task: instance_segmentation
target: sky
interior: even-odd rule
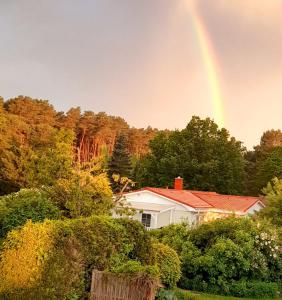
[[[57,110],[67,111],[71,107],[80,106],[82,110],[103,111],[109,114],[123,117],[133,127],[145,127],[149,125],[162,129],[184,128],[193,115],[216,118],[210,77],[195,23],[195,12],[204,32],[202,37],[208,46],[207,52],[220,94],[220,103],[224,121],[223,126],[227,128],[233,136],[242,141],[250,149],[259,142],[262,133],[268,129],[282,129],[282,0],[94,0],[8,0],[0,0],[0,95],[6,100],[20,95],[49,100]]]

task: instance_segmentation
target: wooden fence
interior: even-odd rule
[[[154,300],[156,291],[158,285],[156,281],[149,278],[145,275],[140,275],[131,277],[112,274],[94,270],[92,274],[91,291],[90,300]]]

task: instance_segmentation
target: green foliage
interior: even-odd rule
[[[176,251],[171,248],[168,246],[161,243],[156,243],[158,244],[154,244],[154,248],[155,252],[156,262],[160,272],[160,278],[162,283],[169,288],[174,287],[175,287],[177,283],[180,278],[181,274],[180,260]]]
[[[71,178],[73,169],[72,167],[73,161],[73,146],[74,134],[70,131],[62,129],[54,131],[50,137],[49,142],[48,148],[39,149],[35,151],[26,167],[26,173],[28,185],[33,187],[45,185],[48,186],[54,185],[58,180],[63,179],[67,179]]]
[[[139,222],[134,222],[128,218],[120,218],[116,220],[117,223],[122,225],[126,230],[129,242],[133,247],[128,255],[132,259],[138,257],[142,264],[147,265],[152,265],[155,263],[154,250],[152,246],[151,236],[148,231],[144,230],[144,226]]]
[[[260,211],[259,215],[268,219],[274,224],[280,227],[282,227],[282,179],[274,178],[272,181],[267,184],[266,188],[263,189],[263,193],[265,194],[265,198],[267,202],[266,207],[262,210]]]
[[[147,157],[143,158],[142,163],[138,165],[138,170],[135,170],[136,178],[140,180],[143,186],[172,186],[174,177],[181,176],[189,189],[209,190],[227,194],[241,194],[243,186],[244,167],[243,150],[240,142],[231,137],[226,129],[220,129],[213,121],[208,118],[203,120],[198,117],[193,117],[184,130],[180,131],[175,131],[168,135],[164,133],[159,134],[150,143],[151,152]]]
[[[113,190],[118,191],[122,188],[113,180],[112,176],[114,175],[118,175],[122,177],[126,177],[130,178],[131,177],[132,169],[132,165],[131,160],[128,149],[128,142],[125,136],[123,135],[119,135],[115,143],[112,155],[109,164],[109,169],[108,171],[109,177],[111,181]]]
[[[145,274],[153,278],[158,278],[159,276],[159,270],[157,266],[143,265],[138,261],[130,260],[120,265],[114,267],[109,270],[113,273],[120,274],[121,274],[130,276],[138,274]]]
[[[29,97],[21,96],[4,102],[2,97],[0,103],[0,180],[13,183],[22,187],[36,186],[38,184],[51,185],[59,178],[65,178],[69,176],[69,167],[71,155],[73,161],[89,162],[94,158],[104,155],[107,157],[111,155],[117,136],[121,134],[126,135],[129,140],[127,148],[131,155],[139,156],[148,153],[148,141],[154,137],[158,131],[149,127],[145,129],[130,128],[128,124],[120,117],[110,116],[105,113],[95,113],[87,111],[81,114],[80,108],[72,108],[66,113],[58,112],[45,100],[33,99]]]
[[[277,176],[277,177],[281,176],[281,154],[282,138],[282,134],[281,130],[272,130],[265,131],[263,134],[259,145],[254,147],[254,151],[247,152],[245,156],[246,162],[245,193],[251,195],[257,195],[261,193],[261,189],[274,177]]]
[[[258,170],[257,179],[257,183],[258,187],[262,188],[263,187],[270,181],[275,177],[282,178],[282,147],[275,147],[268,155],[265,160],[261,163]]]
[[[2,276],[0,284],[0,293],[5,295],[12,299],[71,299],[75,298],[80,299],[87,298],[89,289],[91,273],[94,268],[100,270],[118,270],[118,267],[132,271],[144,261],[152,261],[151,252],[147,253],[148,257],[144,257],[145,253],[136,248],[143,239],[151,246],[149,235],[139,222],[127,220],[124,224],[121,220],[114,219],[107,217],[98,217],[94,217],[63,221],[47,221],[43,223],[27,223],[22,229],[10,232],[4,242],[0,263],[0,272]],[[143,267],[145,271],[153,276],[156,272],[156,267]],[[128,230],[131,222],[133,228],[139,227],[134,237]],[[137,255],[142,252],[141,258]],[[132,263],[133,259],[138,263]],[[139,231],[143,234],[138,235]]]
[[[260,282],[238,281],[240,282],[235,282],[230,285],[230,294],[231,294],[236,297],[251,297],[260,299],[264,297],[272,298],[276,298],[278,294],[278,286],[276,283]]]
[[[150,231],[150,234],[156,239],[162,243],[168,245],[173,249],[177,251],[177,253],[181,253],[183,245],[183,241],[187,240],[188,238],[188,225],[185,223],[181,223],[177,224],[172,224],[168,226],[163,227],[163,228]]]
[[[0,238],[2,238],[11,230],[15,228],[24,224],[27,220],[31,220],[34,222],[42,222],[46,219],[55,219],[59,218],[60,214],[59,210],[48,198],[46,193],[37,189],[22,189],[21,191],[4,196],[0,197]]]
[[[177,227],[173,226],[159,230],[152,234],[161,241],[173,246],[177,250],[181,260],[182,275],[179,284],[182,288],[212,293],[229,295],[232,294],[231,287],[231,283],[243,280],[266,282],[280,282],[282,277],[282,259],[280,250],[281,244],[277,231],[268,224],[261,221],[258,223],[249,218],[239,218],[231,217],[229,218],[215,221],[203,224],[195,228],[190,229],[183,226],[181,230],[176,230]],[[182,239],[182,244],[178,241]]]
[[[82,216],[109,214],[114,205],[112,198],[112,193],[107,175],[103,168],[101,159],[97,158],[91,162],[82,164],[78,164],[70,179],[61,179],[56,182],[53,187],[47,188],[47,191],[51,200],[61,209],[64,215],[69,218],[74,218]]]
[[[277,297],[277,286],[275,283],[255,282],[251,282],[241,281],[239,282],[235,282],[230,285],[231,290],[232,288],[232,293],[238,295],[235,297],[214,295],[210,294],[198,293],[192,293],[191,291],[183,290],[178,288],[173,290],[159,289],[157,297],[158,300],[216,300],[214,299],[223,300],[228,300],[235,299],[233,300],[243,299],[247,297],[248,300],[255,299],[268,299]]]

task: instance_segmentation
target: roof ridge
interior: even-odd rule
[[[193,206],[195,205],[185,203],[185,201],[183,201],[174,197],[170,195],[169,196],[164,194],[164,193],[156,191],[161,189],[166,191],[186,191],[193,195],[194,197],[198,198],[200,200],[208,205],[206,208],[211,208],[215,207],[213,206],[206,201],[197,196],[194,195],[189,191],[187,190],[185,190],[169,189],[163,188],[145,187],[145,188],[141,190],[148,190],[156,193],[167,198],[169,198],[174,201],[181,203],[185,205],[187,205],[193,208],[197,208],[197,206]]]

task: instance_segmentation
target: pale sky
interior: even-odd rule
[[[184,4],[186,0],[0,0],[0,95],[6,99],[20,95],[49,100],[57,110],[66,110],[74,106],[80,106],[83,110],[104,111],[110,114],[123,117],[131,126],[144,127],[149,125],[163,129],[183,128],[193,115],[214,117],[209,83],[191,15]],[[264,130],[282,128],[282,0],[191,0],[197,6],[200,17],[206,28],[216,56],[221,90],[226,128],[249,148],[258,143]]]

